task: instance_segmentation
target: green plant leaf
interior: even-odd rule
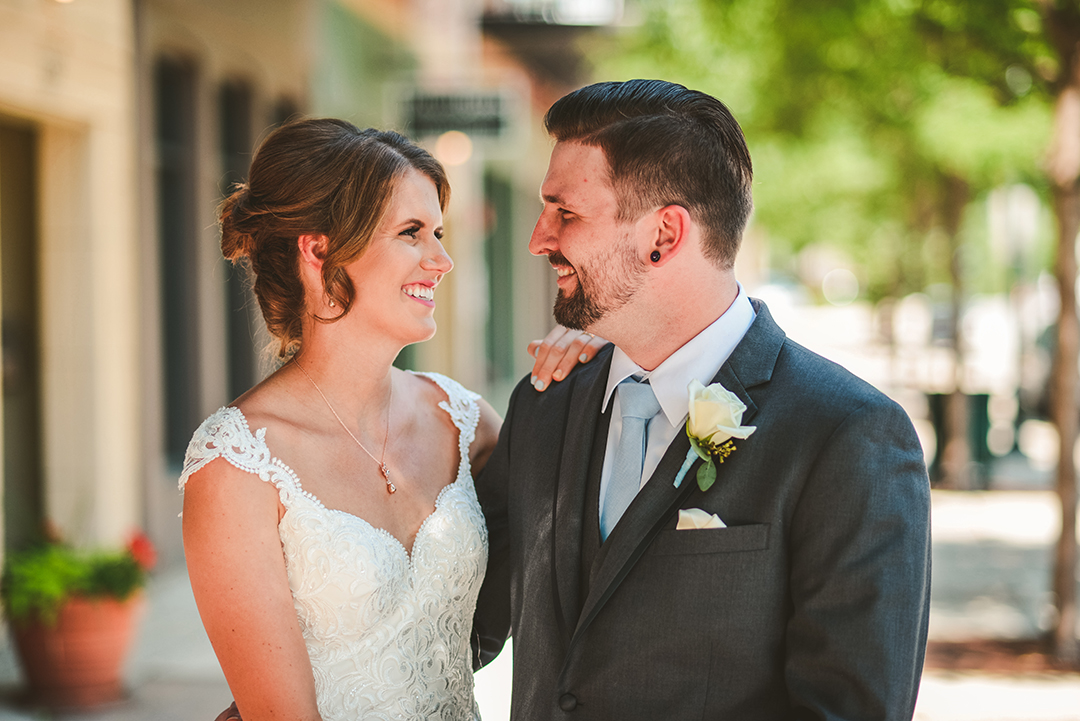
[[[716,466],[711,457],[708,461],[700,466],[697,473],[697,480],[700,490],[707,491],[714,483],[716,479]]]
[[[65,545],[50,543],[26,550],[10,552],[5,561],[3,575],[0,581],[0,597],[9,618],[16,623],[24,622],[36,617],[48,625],[53,624],[62,605],[72,596],[106,597],[124,600],[146,583],[146,572],[128,550],[112,551],[80,552]]]

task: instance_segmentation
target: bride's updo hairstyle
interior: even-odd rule
[[[442,211],[446,210],[450,192],[444,169],[429,153],[396,132],[362,129],[338,119],[303,119],[283,125],[269,134],[256,151],[246,184],[239,184],[220,206],[221,249],[225,258],[236,264],[248,259],[255,293],[268,330],[279,341],[278,356],[283,358],[299,349],[302,339],[302,320],[305,309],[304,289],[300,279],[298,237],[308,234],[326,235],[328,243],[322,271],[324,293],[342,312],[333,318],[315,317],[322,322],[334,322],[348,313],[357,293],[344,268],[364,253],[386,210],[398,180],[411,168],[429,177],[435,185]]]

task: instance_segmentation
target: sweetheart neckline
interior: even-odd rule
[[[461,448],[465,430],[455,421],[452,409],[452,395],[431,374],[406,370],[412,375],[426,378],[432,382],[447,395],[447,400],[438,402],[437,406],[449,415],[452,423],[458,432],[458,450],[459,460],[454,480],[442,487],[436,497],[432,511],[423,520],[414,535],[412,549],[406,548],[399,538],[387,529],[376,525],[361,516],[342,509],[327,507],[316,495],[305,489],[298,474],[289,466],[271,452],[265,440],[266,426],[253,432],[246,416],[241,409],[234,405],[225,406],[224,409],[236,411],[249,435],[261,443],[270,457],[269,462],[286,473],[294,483],[298,493],[314,501],[316,505],[329,513],[341,514],[358,520],[373,530],[384,534],[395,541],[405,554],[407,561],[412,568],[413,551],[417,540],[431,518],[439,511],[442,498],[448,489],[458,484],[468,472],[468,460],[467,449]],[[291,509],[287,508],[283,517],[288,514]]]
[[[269,451],[269,447],[264,438],[265,434],[260,439],[270,454],[270,463],[277,466],[287,474],[294,483],[299,494],[310,499],[320,508],[329,513],[341,514],[359,520],[368,527],[393,539],[405,554],[411,567],[413,554],[416,545],[416,541],[429,520],[439,511],[442,498],[448,489],[459,483],[465,470],[466,456],[460,447],[460,440],[463,430],[455,423],[459,436],[459,462],[454,480],[442,487],[436,497],[432,511],[423,519],[414,536],[412,549],[406,548],[399,538],[387,529],[381,526],[377,526],[361,516],[342,509],[328,507],[314,494],[304,488],[299,476],[294,470]],[[245,416],[239,408],[232,407],[239,413],[250,433],[250,427]],[[286,507],[286,512],[281,518],[288,514],[291,509]]]
[[[461,482],[461,469],[459,463],[459,476],[439,490],[435,500],[433,510],[423,519],[414,536],[412,549],[406,548],[399,538],[384,527],[377,526],[362,517],[345,510],[325,506],[318,497],[300,488],[298,476],[288,468],[297,484],[301,494],[314,502],[318,508],[332,515],[341,515],[358,522],[378,535],[383,535],[392,540],[405,556],[406,561],[410,568],[414,570],[413,562],[416,546],[429,521],[441,510],[441,502],[446,492]],[[287,508],[283,518],[291,512],[293,508]],[[275,456],[271,462],[278,461]]]

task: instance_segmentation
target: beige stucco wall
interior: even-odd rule
[[[133,27],[132,4],[126,0],[63,3],[52,0],[3,0],[0,4],[0,112],[32,121],[38,132],[39,150],[41,341],[45,504],[47,516],[72,540],[83,543],[117,542],[140,521],[139,322],[141,310],[137,288],[139,245],[135,231],[134,178]]]

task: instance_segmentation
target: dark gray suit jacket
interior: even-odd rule
[[[512,717],[515,721],[550,719],[726,719],[911,719],[926,642],[930,581],[929,487],[920,445],[905,411],[873,387],[786,338],[761,302],[754,302],[758,318],[715,378],[747,404],[743,423],[758,427],[718,469],[716,484],[705,494],[696,487],[696,463],[678,490],[671,484],[689,449],[685,433],[674,440],[656,471],[602,546],[595,518],[607,420],[600,412],[612,347],[541,394],[523,380],[513,394],[495,453],[476,483],[490,531],[491,557],[475,620],[474,639],[478,665],[495,657],[512,627],[514,658]],[[675,530],[678,509],[695,507],[719,514],[727,529]]]

